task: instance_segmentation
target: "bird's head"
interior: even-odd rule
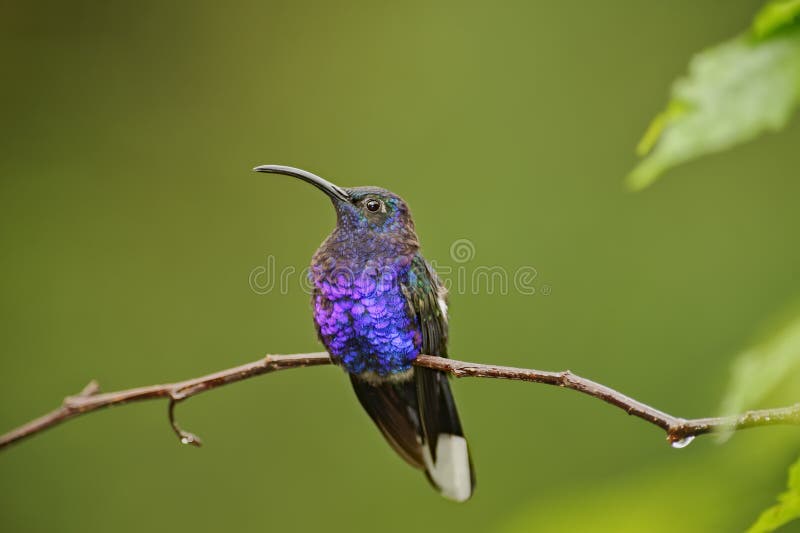
[[[337,231],[347,234],[381,237],[400,237],[416,241],[414,225],[408,206],[399,196],[385,189],[370,186],[346,188],[340,187],[312,173],[296,168],[277,165],[263,165],[253,169],[258,172],[282,174],[297,178],[314,186],[326,194],[331,200],[337,213]]]

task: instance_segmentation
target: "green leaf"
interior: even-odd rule
[[[691,60],[688,76],[675,82],[666,111],[656,117],[638,147],[639,155],[646,156],[628,176],[628,186],[638,190],[652,184],[661,173],[674,166],[706,154],[717,152],[751,139],[765,131],[778,130],[786,124],[793,110],[800,100],[800,27],[762,42],[742,36],[702,52]],[[765,18],[764,28],[776,28],[778,17]]]
[[[779,386],[790,381],[793,376],[800,375],[800,316],[795,307],[788,320],[782,320],[783,325],[776,328],[759,343],[739,355],[732,366],[732,376],[726,393],[723,398],[721,409],[722,414],[727,415],[737,414],[754,407],[768,395],[774,393]],[[731,436],[733,429],[728,429],[721,434],[723,440]]]
[[[754,36],[758,39],[764,39],[785,28],[795,23],[800,16],[800,0],[775,0],[770,2],[759,11],[754,20],[752,29]]]
[[[800,458],[789,468],[789,477],[787,485],[787,490],[778,496],[778,502],[773,506],[767,509],[762,513],[754,524],[748,529],[747,533],[768,533],[800,517]]]

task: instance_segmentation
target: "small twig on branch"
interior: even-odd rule
[[[800,403],[792,406],[771,409],[748,411],[743,414],[725,417],[685,419],[669,415],[605,386],[567,371],[553,372],[466,362],[427,355],[419,355],[414,365],[444,371],[456,377],[473,377],[516,380],[548,384],[574,390],[602,400],[663,429],[669,443],[675,447],[683,447],[697,436],[718,430],[730,428],[738,430],[761,426],[785,424],[800,424]],[[0,449],[80,415],[107,407],[138,401],[162,398],[169,400],[168,412],[170,424],[181,442],[198,446],[202,443],[197,436],[180,428],[175,420],[174,409],[179,402],[208,390],[263,374],[291,368],[332,364],[327,352],[283,355],[269,355],[260,360],[205,376],[174,383],[149,386],[100,394],[98,384],[92,380],[78,395],[67,397],[58,409],[0,436]]]

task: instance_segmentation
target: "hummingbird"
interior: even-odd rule
[[[371,186],[342,188],[306,170],[280,165],[262,165],[254,171],[287,175],[311,184],[330,198],[337,216],[336,226],[313,255],[309,273],[313,288],[312,297],[313,317],[318,335],[334,362],[346,371],[359,402],[396,453],[410,465],[423,471],[432,486],[448,499],[464,502],[470,498],[475,486],[475,477],[469,451],[446,373],[412,365],[419,353],[446,357],[448,336],[447,292],[434,270],[420,252],[420,244],[409,208],[401,197],[385,189]]]

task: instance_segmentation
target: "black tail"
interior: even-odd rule
[[[439,371],[423,368],[414,368],[414,378],[399,382],[369,383],[351,374],[351,381],[359,401],[390,444],[401,457],[414,467],[425,470],[428,479],[444,496],[457,501],[466,501],[471,495],[476,482],[470,457],[446,374]]]

